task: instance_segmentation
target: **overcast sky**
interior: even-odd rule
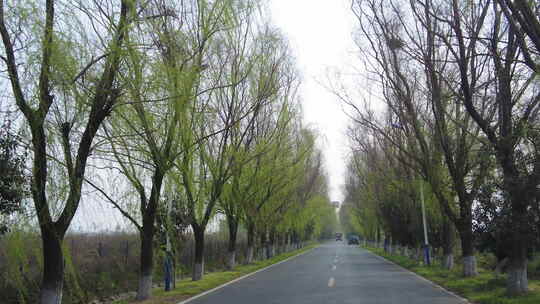
[[[354,25],[354,19],[349,6],[351,0],[271,0],[270,5],[273,21],[283,32],[287,36],[294,51],[303,79],[300,93],[303,99],[304,119],[306,123],[317,129],[322,137],[321,147],[324,153],[326,166],[330,180],[330,199],[339,201],[343,200],[342,186],[344,182],[345,170],[345,158],[348,151],[345,131],[348,120],[342,109],[342,106],[334,95],[323,86],[328,83],[329,69],[344,71],[348,70],[355,58],[352,36]]]

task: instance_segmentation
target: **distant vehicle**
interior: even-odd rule
[[[341,233],[337,233],[335,234],[336,240],[337,241],[342,241],[342,238],[343,234]]]
[[[360,238],[356,235],[350,235],[348,238],[348,245],[350,245],[354,244],[359,245],[360,241]]]

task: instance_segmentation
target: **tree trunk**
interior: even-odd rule
[[[447,253],[445,253],[443,257],[443,267],[448,270],[452,270],[454,267],[454,254],[451,252]]]
[[[260,241],[261,247],[263,250],[263,254],[262,259],[268,259],[269,255],[269,248],[267,242],[268,244],[267,238],[267,234],[265,230],[264,232],[260,234]]]
[[[228,253],[226,267],[228,270],[232,270],[236,265],[236,245],[237,237],[238,225],[236,221],[232,218],[228,218],[229,234],[228,249]]]
[[[455,235],[452,223],[446,218],[443,223],[443,267],[449,270],[453,269],[454,265],[454,259],[453,250],[455,239]]]
[[[494,271],[496,275],[500,275],[504,270],[508,263],[508,257],[505,257],[505,258],[497,262],[497,264]]]
[[[527,209],[523,207],[523,203],[516,204],[515,201],[512,207],[512,232],[512,238],[511,243],[512,245],[509,256],[508,265],[507,291],[509,295],[514,296],[526,294],[528,290],[527,263],[527,236],[529,232],[528,230]],[[524,200],[525,198],[519,195],[514,195],[515,198]]]
[[[58,235],[54,228],[41,226],[41,234],[43,249],[43,257],[44,265],[42,285],[40,296],[40,304],[61,304],[62,300],[62,296],[64,275],[64,261],[62,247],[63,235]]]
[[[385,237],[384,242],[384,250],[386,253],[390,253],[389,252],[391,246],[390,243],[390,239],[389,241],[388,237]]]
[[[416,250],[416,260],[420,262],[424,260],[424,253],[422,247],[417,247]]]
[[[195,253],[193,269],[192,278],[193,281],[197,281],[202,279],[204,272],[204,228],[195,224],[191,224],[194,232],[195,244]]]
[[[151,193],[150,198],[146,204],[146,208],[142,210],[143,224],[140,232],[141,242],[140,273],[139,282],[136,299],[140,301],[150,298],[152,294],[153,278],[152,278],[154,262],[153,257],[153,243],[155,231],[154,222],[158,204],[160,199],[160,195],[163,178],[163,174],[159,167],[157,168],[153,175]],[[141,197],[141,205],[144,206],[144,197]]]
[[[267,258],[272,258],[275,254],[276,238],[276,234],[275,230],[272,229],[269,234],[269,241],[267,242],[268,246],[267,253]]]
[[[247,239],[247,244],[246,263],[250,265],[253,261],[254,253],[255,233],[254,225],[248,224]]]
[[[279,233],[276,233],[276,236],[274,250],[274,255],[278,255],[282,252],[283,244],[282,238]]]
[[[287,252],[291,251],[291,233],[289,232],[288,231],[285,235],[285,252]]]
[[[528,291],[527,265],[527,258],[523,259],[519,259],[509,260],[508,274],[507,283],[507,290],[509,295],[514,296],[526,294]]]
[[[463,261],[463,275],[466,277],[472,277],[478,275],[476,258],[474,254],[474,239],[472,229],[472,218],[464,220],[456,226],[458,230],[460,235],[462,251]]]
[[[153,242],[154,226],[152,222],[152,225],[143,225],[142,230],[140,234],[141,238],[141,245],[140,268],[139,281],[137,293],[136,298],[138,301],[142,301],[148,299],[152,296],[152,286],[153,280],[152,276],[153,272]]]

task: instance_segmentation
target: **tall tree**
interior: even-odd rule
[[[475,124],[463,108],[455,105],[461,99],[459,80],[455,76],[458,68],[446,59],[453,53],[450,49],[437,47],[441,45],[450,45],[448,38],[448,29],[443,26],[447,21],[438,17],[445,8],[442,3],[427,1],[410,2],[410,7],[399,6],[393,2],[387,7],[380,6],[378,1],[368,1],[365,5],[372,13],[356,14],[365,21],[364,33],[381,34],[380,38],[373,35],[368,38],[378,54],[376,62],[383,67],[385,80],[385,92],[389,92],[386,100],[394,101],[390,108],[395,118],[391,123],[404,132],[408,132],[416,138],[419,150],[410,155],[419,165],[437,197],[443,211],[456,227],[460,235],[462,252],[464,260],[463,270],[464,276],[473,276],[477,274],[474,252],[472,209],[473,203],[477,197],[479,187],[484,181],[491,163],[489,157],[481,147],[482,143],[479,139],[480,128]],[[465,64],[473,86],[469,88],[469,96],[477,96],[481,99],[484,92],[477,86],[483,77],[482,60],[473,59]],[[479,25],[471,30],[471,35],[478,34],[490,5],[476,5],[467,8],[471,19]],[[477,40],[469,39],[467,49],[474,51]],[[429,126],[434,132],[426,132],[425,126]],[[419,158],[413,156],[419,153],[424,156]]]
[[[244,85],[248,80],[247,76],[251,71],[253,62],[247,51],[248,43],[244,36],[234,35],[227,31],[222,31],[211,45],[211,51],[205,59],[210,71],[207,78],[201,79],[197,85],[200,93],[196,95],[196,102],[186,115],[187,128],[178,133],[183,153],[175,162],[175,171],[172,178],[181,196],[180,202],[186,206],[187,215],[195,237],[195,259],[193,267],[193,280],[200,280],[204,272],[204,239],[206,228],[216,211],[216,206],[226,184],[231,176],[233,159],[256,115],[252,115],[266,102],[265,95],[257,96],[252,100],[246,99],[249,89]],[[223,5],[227,4],[227,10],[223,15],[227,17],[232,32],[244,22],[250,22],[240,12],[249,8],[241,3],[224,3],[214,9],[217,13],[224,9]],[[243,32],[246,36],[250,32]],[[236,133],[240,138],[235,138]]]
[[[98,58],[77,58],[76,52],[85,46],[78,45],[74,34],[67,31],[65,36],[57,35],[65,29],[61,27],[55,30],[55,25],[66,24],[70,21],[61,19],[71,15],[59,15],[60,19],[56,19],[57,1],[48,0],[42,8],[45,22],[33,18],[28,14],[22,14],[26,3],[17,2],[7,5],[7,15],[5,2],[0,0],[0,31],[4,48],[2,59],[6,65],[13,96],[19,109],[24,115],[26,123],[31,133],[31,146],[33,151],[32,168],[32,195],[41,231],[44,264],[40,301],[44,304],[57,304],[61,302],[64,270],[64,261],[62,247],[63,238],[79,205],[86,165],[91,152],[93,140],[102,122],[110,112],[120,94],[117,78],[123,56],[122,49],[128,31],[135,18],[135,2],[130,0],[118,1],[116,8],[116,19],[112,16],[99,16],[108,21],[104,30],[111,35],[102,38],[107,45],[104,53]],[[64,153],[63,159],[65,172],[69,179],[69,193],[58,216],[51,214],[50,206],[46,193],[49,163],[47,146],[55,136],[59,137]],[[19,32],[31,29],[32,24],[41,30],[41,42],[25,40],[31,33]],[[87,81],[83,78],[91,69],[100,74],[92,81]],[[33,46],[40,51],[38,64],[30,52]],[[38,75],[30,74],[29,78],[20,72],[23,68],[27,71],[38,70]],[[66,3],[65,10],[78,9]],[[66,66],[67,62],[75,66]],[[71,44],[76,48],[66,47]],[[104,33],[96,33],[99,37]]]
[[[231,157],[231,178],[225,185],[225,193],[220,199],[220,205],[226,216],[229,229],[229,267],[234,264],[236,234],[239,224],[246,221],[244,206],[254,199],[261,187],[257,183],[258,177],[263,172],[261,159],[265,154],[270,152],[275,139],[280,134],[275,120],[285,114],[291,87],[294,83],[294,76],[290,74],[290,63],[286,58],[288,49],[282,38],[274,33],[266,23],[256,30],[258,31],[252,41],[247,41],[251,46],[253,52],[249,72],[245,81],[231,93],[229,98],[244,99],[243,103],[259,105],[251,113],[231,128],[231,140],[238,148]]]
[[[527,267],[527,252],[530,242],[530,223],[528,213],[529,208],[535,205],[540,171],[539,155],[535,152],[538,141],[537,125],[538,121],[537,113],[539,109],[540,97],[537,84],[533,80],[538,73],[528,65],[524,53],[519,50],[524,46],[515,28],[503,19],[504,14],[500,6],[494,1],[492,5],[490,23],[485,25],[487,45],[483,49],[478,48],[475,53],[480,55],[482,50],[487,51],[488,64],[493,74],[491,81],[492,96],[486,100],[483,108],[468,95],[468,90],[471,85],[466,64],[468,51],[465,41],[469,40],[468,25],[465,24],[467,15],[463,14],[460,9],[464,4],[454,0],[451,13],[452,19],[452,26],[457,44],[455,44],[456,52],[454,56],[461,61],[460,67],[461,87],[464,96],[463,103],[465,109],[482,131],[495,155],[497,162],[501,169],[503,182],[502,186],[510,212],[509,232],[511,245],[507,286],[508,293],[514,295],[525,294],[528,290]],[[486,113],[485,108],[492,109],[493,113]],[[485,38],[479,35],[475,39]]]
[[[228,1],[218,1],[208,7],[209,3],[202,1],[184,2],[181,6],[173,8],[158,1],[150,7],[152,15],[147,18],[147,23],[138,27],[139,31],[131,35],[128,53],[128,68],[123,76],[127,84],[128,92],[125,97],[126,105],[116,108],[111,121],[111,130],[104,133],[110,144],[110,150],[120,170],[136,191],[139,197],[140,224],[130,212],[111,199],[110,201],[139,229],[141,240],[140,276],[137,299],[144,300],[151,296],[152,284],[155,225],[164,180],[175,161],[182,153],[181,138],[180,134],[191,131],[188,116],[196,99],[197,90],[205,68],[203,61],[206,56],[211,38],[224,27],[222,16],[227,9]],[[192,10],[197,10],[201,14],[191,14]],[[188,24],[189,30],[183,29]]]

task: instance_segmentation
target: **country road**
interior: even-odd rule
[[[461,299],[438,288],[413,274],[370,253],[355,246],[348,246],[343,242],[331,242],[322,245],[302,255],[238,281],[192,300],[185,302],[191,304],[328,304],[332,303],[379,304],[452,304],[465,303]]]

